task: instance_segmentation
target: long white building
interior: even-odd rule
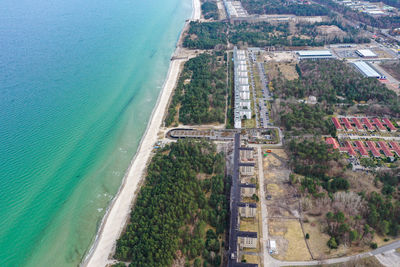
[[[252,114],[251,109],[250,91],[249,80],[247,69],[247,58],[246,51],[242,50],[238,50],[235,46],[233,55],[234,65],[234,128],[240,128],[242,127],[241,123],[242,119],[251,119]]]
[[[369,64],[367,62],[361,61],[355,61],[357,62],[353,62],[353,64],[360,73],[366,77],[376,78],[378,79],[382,79],[386,78],[385,76],[381,74],[377,71]]]

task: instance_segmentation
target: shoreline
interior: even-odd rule
[[[114,261],[109,259],[114,252],[117,240],[125,228],[128,221],[133,204],[144,178],[145,172],[150,159],[154,143],[157,141],[158,135],[163,119],[168,108],[169,101],[178,80],[181,66],[187,59],[171,59],[167,75],[162,88],[158,96],[156,104],[152,111],[150,118],[137,150],[125,174],[120,187],[108,207],[102,219],[94,240],[89,250],[84,257],[80,266],[105,266],[112,263]],[[197,20],[201,18],[201,7],[200,0],[192,0],[192,9],[191,20]],[[178,45],[181,39],[187,24],[186,22],[180,34],[177,42],[177,46],[172,54],[174,56],[179,49]]]

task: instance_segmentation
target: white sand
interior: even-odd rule
[[[124,178],[121,186],[117,194],[110,205],[103,219],[94,243],[81,265],[97,267],[104,266],[113,262],[111,259],[115,249],[116,241],[120,236],[128,220],[135,194],[138,190],[139,183],[144,177],[146,165],[150,157],[153,146],[157,139],[157,135],[159,131],[169,100],[177,81],[181,64],[186,61],[182,59],[176,59],[171,61],[167,77],[148,125],[137,152]],[[192,19],[196,20],[201,18],[200,0],[193,0],[193,4]]]

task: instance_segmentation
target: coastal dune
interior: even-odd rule
[[[186,61],[183,59],[173,59],[170,63],[168,74],[146,130],[143,136],[137,152],[124,178],[121,186],[117,194],[113,200],[102,221],[93,245],[81,265],[82,266],[94,267],[105,266],[114,262],[111,258],[116,246],[116,241],[120,236],[127,222],[132,206],[140,185],[140,181],[144,178],[146,166],[150,158],[154,144],[157,140],[157,136],[172,93],[178,78],[181,66]],[[201,7],[200,0],[193,0],[192,20],[199,20],[201,17]]]

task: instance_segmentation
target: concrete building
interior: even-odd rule
[[[374,69],[371,65],[366,62],[362,61],[355,61],[357,62],[353,62],[353,64],[360,73],[366,77],[368,77],[380,79],[385,79],[386,77],[378,72],[378,71]]]
[[[240,1],[227,1],[225,0],[223,1],[226,12],[229,19],[240,18],[244,18],[248,16],[248,14],[246,10],[243,7]]]
[[[247,56],[246,51],[242,50],[238,50],[235,46],[233,55],[234,65],[234,127],[238,129],[242,127],[242,119],[251,119],[252,115],[251,107],[250,92],[250,88],[248,75],[247,68]]]
[[[256,186],[255,184],[251,184],[245,183],[247,184],[240,184],[241,197],[252,197],[256,192]]]
[[[249,176],[254,175],[254,171],[255,165],[254,163],[239,163],[240,174],[245,176]]]
[[[254,161],[254,149],[251,147],[241,147],[239,148],[240,154],[240,160],[243,161]]]
[[[256,215],[257,211],[257,207],[255,203],[246,203],[240,202],[239,204],[238,202],[239,213],[241,217],[246,218],[254,218]]]
[[[239,247],[242,249],[243,248],[257,248],[257,232],[249,232],[239,231],[237,234]]]

